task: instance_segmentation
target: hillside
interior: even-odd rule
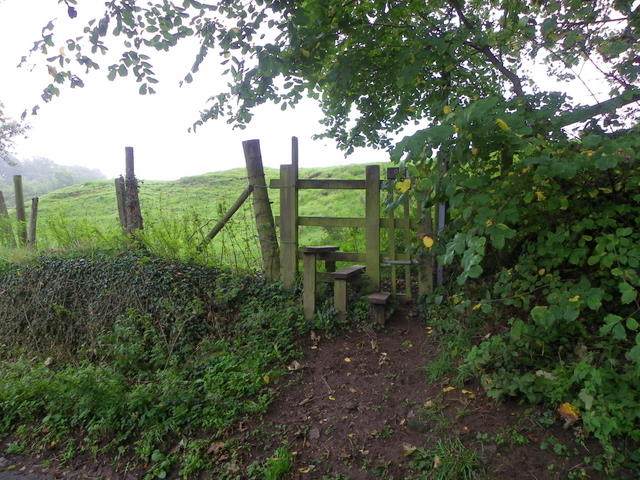
[[[246,172],[243,168],[183,178],[173,181],[147,181],[141,179],[140,196],[145,225],[144,241],[151,250],[162,255],[199,260],[205,263],[224,264],[236,267],[252,267],[258,265],[258,247],[250,200],[245,204],[202,256],[195,252],[195,247],[246,187]],[[41,197],[39,210],[38,245],[40,250],[76,247],[111,246],[121,241],[118,223],[115,192],[112,180],[87,182],[61,189]],[[302,191],[300,197],[300,214],[305,215],[360,216],[364,214],[364,192],[340,190],[336,191]],[[347,229],[342,231],[301,227],[301,243],[316,243],[330,240],[348,244],[352,249],[359,246],[358,234]],[[335,167],[300,169],[300,178],[329,178],[352,179],[364,177],[364,165],[348,165]],[[278,214],[279,203],[278,190],[270,190],[274,214]],[[267,181],[278,176],[277,169],[266,168],[265,173]]]

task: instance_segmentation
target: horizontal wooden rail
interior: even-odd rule
[[[330,253],[326,253],[322,255],[322,260],[333,261],[358,262],[363,262],[366,257],[365,253],[351,252],[334,252]],[[303,254],[302,250],[298,250],[298,258],[303,259]]]
[[[324,217],[302,216],[298,218],[298,226],[340,227],[345,228],[351,227],[356,228],[365,228],[365,218],[345,217]],[[386,228],[405,229],[410,228],[414,229],[418,227],[418,223],[415,219],[399,218],[380,218],[380,228]],[[276,224],[280,225],[280,217],[276,216]]]
[[[317,189],[328,190],[357,189],[364,190],[366,187],[366,180],[351,180],[329,179],[299,179],[296,184],[296,189]],[[280,179],[271,179],[269,186],[271,188],[282,188],[282,183]]]

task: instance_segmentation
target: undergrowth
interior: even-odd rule
[[[168,262],[130,251],[119,256],[106,255],[45,258],[23,265],[2,265],[2,284],[11,286],[2,297],[4,312],[21,312],[0,326],[5,355],[0,365],[0,434],[33,452],[53,449],[63,459],[65,452],[88,452],[96,457],[106,454],[120,462],[132,462],[144,471],[145,478],[163,478],[172,473],[188,479],[211,464],[207,449],[213,440],[224,439],[231,426],[244,417],[263,413],[274,396],[274,388],[289,362],[299,354],[295,341],[307,328],[295,299],[258,276],[241,276],[224,271]]]

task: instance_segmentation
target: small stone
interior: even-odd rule
[[[310,429],[308,437],[311,440],[315,440],[319,439],[320,435],[320,430],[316,427],[314,427]]]

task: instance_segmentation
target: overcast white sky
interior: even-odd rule
[[[319,108],[310,101],[304,102],[293,111],[282,112],[278,106],[261,106],[246,130],[234,130],[223,120],[208,122],[194,134],[186,132],[209,96],[223,90],[224,85],[219,78],[216,54],[204,65],[192,84],[179,88],[178,84],[193,61],[193,51],[186,45],[182,50],[174,49],[167,55],[159,55],[153,59],[160,82],[157,95],[139,96],[136,83],[130,78],[108,82],[105,71],[94,72],[86,78],[86,86],[82,89],[62,89],[62,96],[42,106],[38,115],[29,119],[31,127],[28,138],[16,141],[15,152],[18,158],[46,157],[60,164],[98,168],[109,177],[114,177],[124,171],[124,146],[135,147],[136,174],[143,179],[169,179],[244,166],[241,140],[260,138],[265,166],[277,167],[290,161],[290,139],[292,135],[300,137],[300,167],[320,166],[387,161],[386,152],[361,149],[346,159],[330,140],[313,141],[310,136],[321,131]],[[104,1],[94,0],[78,2],[79,17],[71,21],[66,14],[66,6],[55,0],[0,0],[0,101],[4,102],[8,116],[19,118],[22,111],[38,102],[41,90],[50,78],[42,61],[32,69],[15,67],[40,35],[41,28],[50,20],[59,17],[60,23],[56,38],[63,39],[78,32],[88,19],[100,14]],[[563,87],[583,103],[593,103],[584,86],[577,81]],[[538,79],[541,86],[551,89],[562,88],[541,71]],[[596,88],[587,75],[592,88],[602,93],[603,88]],[[105,60],[100,64],[105,66],[112,62]]]
[[[241,141],[259,137],[265,166],[276,167],[290,161],[291,136],[298,136],[300,144],[300,167],[387,161],[385,152],[370,150],[358,151],[346,159],[330,140],[313,141],[310,136],[321,131],[319,108],[309,100],[292,111],[282,112],[278,106],[265,106],[258,109],[249,127],[244,130],[234,130],[223,120],[206,122],[195,134],[187,132],[208,97],[223,89],[224,83],[217,80],[217,55],[213,55],[192,83],[179,88],[178,84],[193,61],[193,51],[186,47],[181,51],[174,50],[167,55],[155,57],[154,64],[160,82],[157,95],[139,96],[136,83],[129,78],[109,82],[104,71],[93,73],[89,76],[83,89],[63,89],[60,97],[42,107],[38,115],[29,119],[31,127],[28,138],[16,141],[15,151],[17,158],[46,157],[60,164],[98,168],[110,178],[124,171],[124,146],[135,147],[136,173],[141,179],[169,179],[244,166]],[[38,101],[42,87],[50,80],[45,65],[41,63],[32,70],[15,67],[40,35],[41,28],[51,19],[60,17],[60,26],[77,26],[88,17],[87,7],[98,13],[105,2],[95,0],[78,2],[79,17],[72,21],[66,15],[66,6],[58,4],[57,0],[0,0],[0,101],[4,103],[8,115],[15,118]],[[60,28],[60,40],[67,37]]]

